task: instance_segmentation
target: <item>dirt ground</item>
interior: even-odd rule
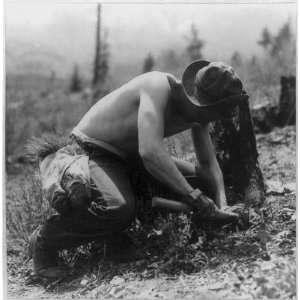
[[[257,134],[257,140],[261,163],[266,185],[266,201],[261,209],[253,210],[250,215],[252,219],[250,228],[245,231],[230,231],[222,230],[216,234],[206,243],[204,251],[205,262],[197,272],[185,272],[178,270],[173,274],[156,271],[160,263],[159,258],[124,264],[110,264],[109,268],[115,270],[112,276],[98,276],[93,272],[88,272],[67,281],[42,284],[33,280],[29,280],[32,269],[32,262],[25,258],[22,249],[8,249],[7,254],[7,290],[9,299],[84,299],[88,298],[109,299],[199,299],[203,300],[216,299],[296,299],[296,145],[296,136],[295,127],[287,127],[282,129],[276,129],[268,134]],[[103,270],[99,269],[100,275]]]

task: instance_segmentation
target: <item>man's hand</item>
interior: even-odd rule
[[[233,212],[219,209],[214,202],[214,201],[202,193],[199,189],[196,189],[192,192],[191,192],[187,198],[187,201],[191,206],[195,208],[195,212],[199,218],[204,221],[208,221],[220,224],[236,223],[238,220],[239,215]]]
[[[215,207],[214,201],[208,197],[202,192],[198,189],[194,189],[186,198],[187,199],[187,203],[190,205],[199,212],[203,214],[204,215],[209,213],[209,209],[210,210]]]

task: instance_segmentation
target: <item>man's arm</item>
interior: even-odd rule
[[[209,130],[209,123],[203,127],[199,125],[192,128],[192,136],[194,144],[196,154],[199,164],[199,168],[197,168],[197,172],[199,177],[203,178],[209,189],[214,200],[219,208],[227,207],[227,202],[225,192],[224,184],[223,175],[218,163],[213,145],[210,137]]]
[[[165,87],[168,85],[163,85],[160,77],[158,82],[154,82],[146,89],[140,90],[140,102],[138,114],[138,129],[139,151],[145,167],[156,179],[170,187],[174,191],[181,195],[186,196],[193,191],[193,189],[180,172],[165,148],[163,143],[164,133],[164,118],[168,97],[169,90]]]

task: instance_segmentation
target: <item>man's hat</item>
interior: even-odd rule
[[[236,74],[231,67],[221,62],[211,62],[204,60],[198,60],[191,63],[185,70],[182,77],[182,83],[184,92],[187,98],[194,109],[204,112],[214,112],[221,114],[223,110],[234,107],[244,100],[248,99],[248,96],[243,89],[243,85],[240,79]]]

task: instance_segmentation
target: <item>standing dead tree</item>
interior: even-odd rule
[[[264,191],[264,183],[262,174],[258,160],[258,154],[251,116],[249,106],[248,100],[235,110],[235,114],[232,119],[216,121],[213,125],[211,134],[216,150],[218,160],[224,176],[224,179],[229,205],[237,202],[242,202],[249,206],[260,206],[263,202],[265,198]]]
[[[95,85],[99,82],[100,78],[100,74],[101,58],[101,4],[98,4],[97,7],[97,16],[96,35],[96,44],[95,59],[94,64],[93,81],[93,85]]]
[[[296,80],[294,76],[287,77],[283,76],[281,78],[281,90],[279,106],[279,112],[277,118],[277,122],[279,126],[283,126],[295,124],[296,120]]]
[[[101,22],[102,8],[100,2],[97,6],[97,13],[96,32],[95,55],[94,63],[93,68],[93,78],[92,82],[93,92],[93,97],[92,101],[95,102],[109,92],[109,88],[108,88],[106,79],[108,74],[109,67],[108,60],[109,55],[107,39],[107,31],[102,34],[103,30]]]
[[[283,127],[289,125],[294,125],[296,122],[296,80],[294,76],[282,76],[280,81],[281,85],[281,89],[279,101],[279,105],[272,105],[269,103],[263,103],[254,107],[252,111],[253,119],[256,132],[257,131],[265,132],[269,132],[273,127],[278,126]]]
[[[104,35],[102,35],[102,30],[101,17],[102,9],[101,4],[97,4],[97,13],[96,34],[95,57],[94,61],[93,72],[93,86],[96,87],[101,84],[103,84],[106,78],[108,71],[108,46],[106,40],[107,37]]]

